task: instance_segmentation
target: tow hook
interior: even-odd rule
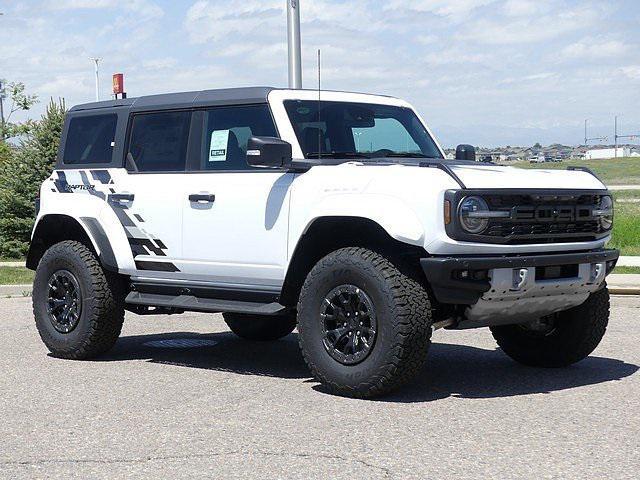
[[[606,268],[604,263],[595,263],[591,264],[590,273],[589,284],[598,283],[603,279],[605,272]]]
[[[514,291],[521,290],[528,282],[530,272],[528,268],[523,268],[519,269],[513,269],[513,276],[512,289],[510,289]]]

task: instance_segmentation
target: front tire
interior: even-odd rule
[[[33,310],[37,329],[44,343],[54,356],[69,359],[89,359],[103,354],[113,346],[120,334],[124,319],[124,292],[122,280],[117,275],[104,271],[94,253],[82,243],[75,241],[64,241],[54,245],[47,250],[38,264],[34,281],[33,294]]]
[[[224,313],[223,318],[233,333],[242,338],[255,341],[271,341],[279,339],[291,333],[296,328],[296,318],[293,314],[274,316],[228,313]]]
[[[362,248],[351,247],[338,250],[321,259],[310,272],[302,288],[298,305],[298,323],[299,341],[303,356],[314,377],[333,393],[350,397],[369,398],[389,393],[412,379],[423,366],[430,342],[432,318],[429,296],[421,284],[409,274],[404,273],[388,259],[372,251]]]
[[[610,305],[608,288],[594,293],[581,305],[556,314],[529,326],[525,325],[508,325],[491,327],[491,331],[498,344],[504,353],[516,361],[525,365],[536,367],[565,367],[582,360],[595,350],[605,333],[608,322]]]

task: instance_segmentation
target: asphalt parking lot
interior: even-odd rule
[[[328,396],[310,377],[299,353],[295,333],[276,343],[254,343],[240,340],[227,331],[219,315],[189,314],[181,316],[138,317],[129,313],[122,336],[112,353],[99,361],[85,362],[59,360],[48,356],[33,324],[29,298],[0,299],[3,332],[0,336],[0,478],[253,478],[257,479],[500,478],[638,478],[640,474],[640,376],[637,372],[640,361],[640,297],[615,297],[609,329],[603,342],[590,358],[565,370],[542,370],[518,366],[498,351],[488,331],[436,332],[429,359],[416,383],[393,396],[372,402]]]

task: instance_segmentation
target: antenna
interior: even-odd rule
[[[321,157],[322,151],[322,130],[320,121],[321,119],[321,115],[320,111],[321,107],[321,51],[319,48],[317,53],[318,69],[318,104],[317,106],[318,110],[317,114],[318,120],[318,159],[322,158]]]

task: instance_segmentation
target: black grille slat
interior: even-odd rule
[[[483,236],[508,239],[507,243],[547,243],[555,241],[582,241],[594,239],[604,232],[601,228],[599,222],[588,214],[589,208],[600,204],[600,195],[574,195],[570,194],[548,195],[497,194],[483,196],[491,210],[511,211],[513,216],[509,219],[491,219],[488,227]],[[568,215],[564,218],[552,218],[543,211],[539,218],[535,218],[534,212],[545,206],[557,207],[561,212],[563,207],[575,208],[573,216]]]

